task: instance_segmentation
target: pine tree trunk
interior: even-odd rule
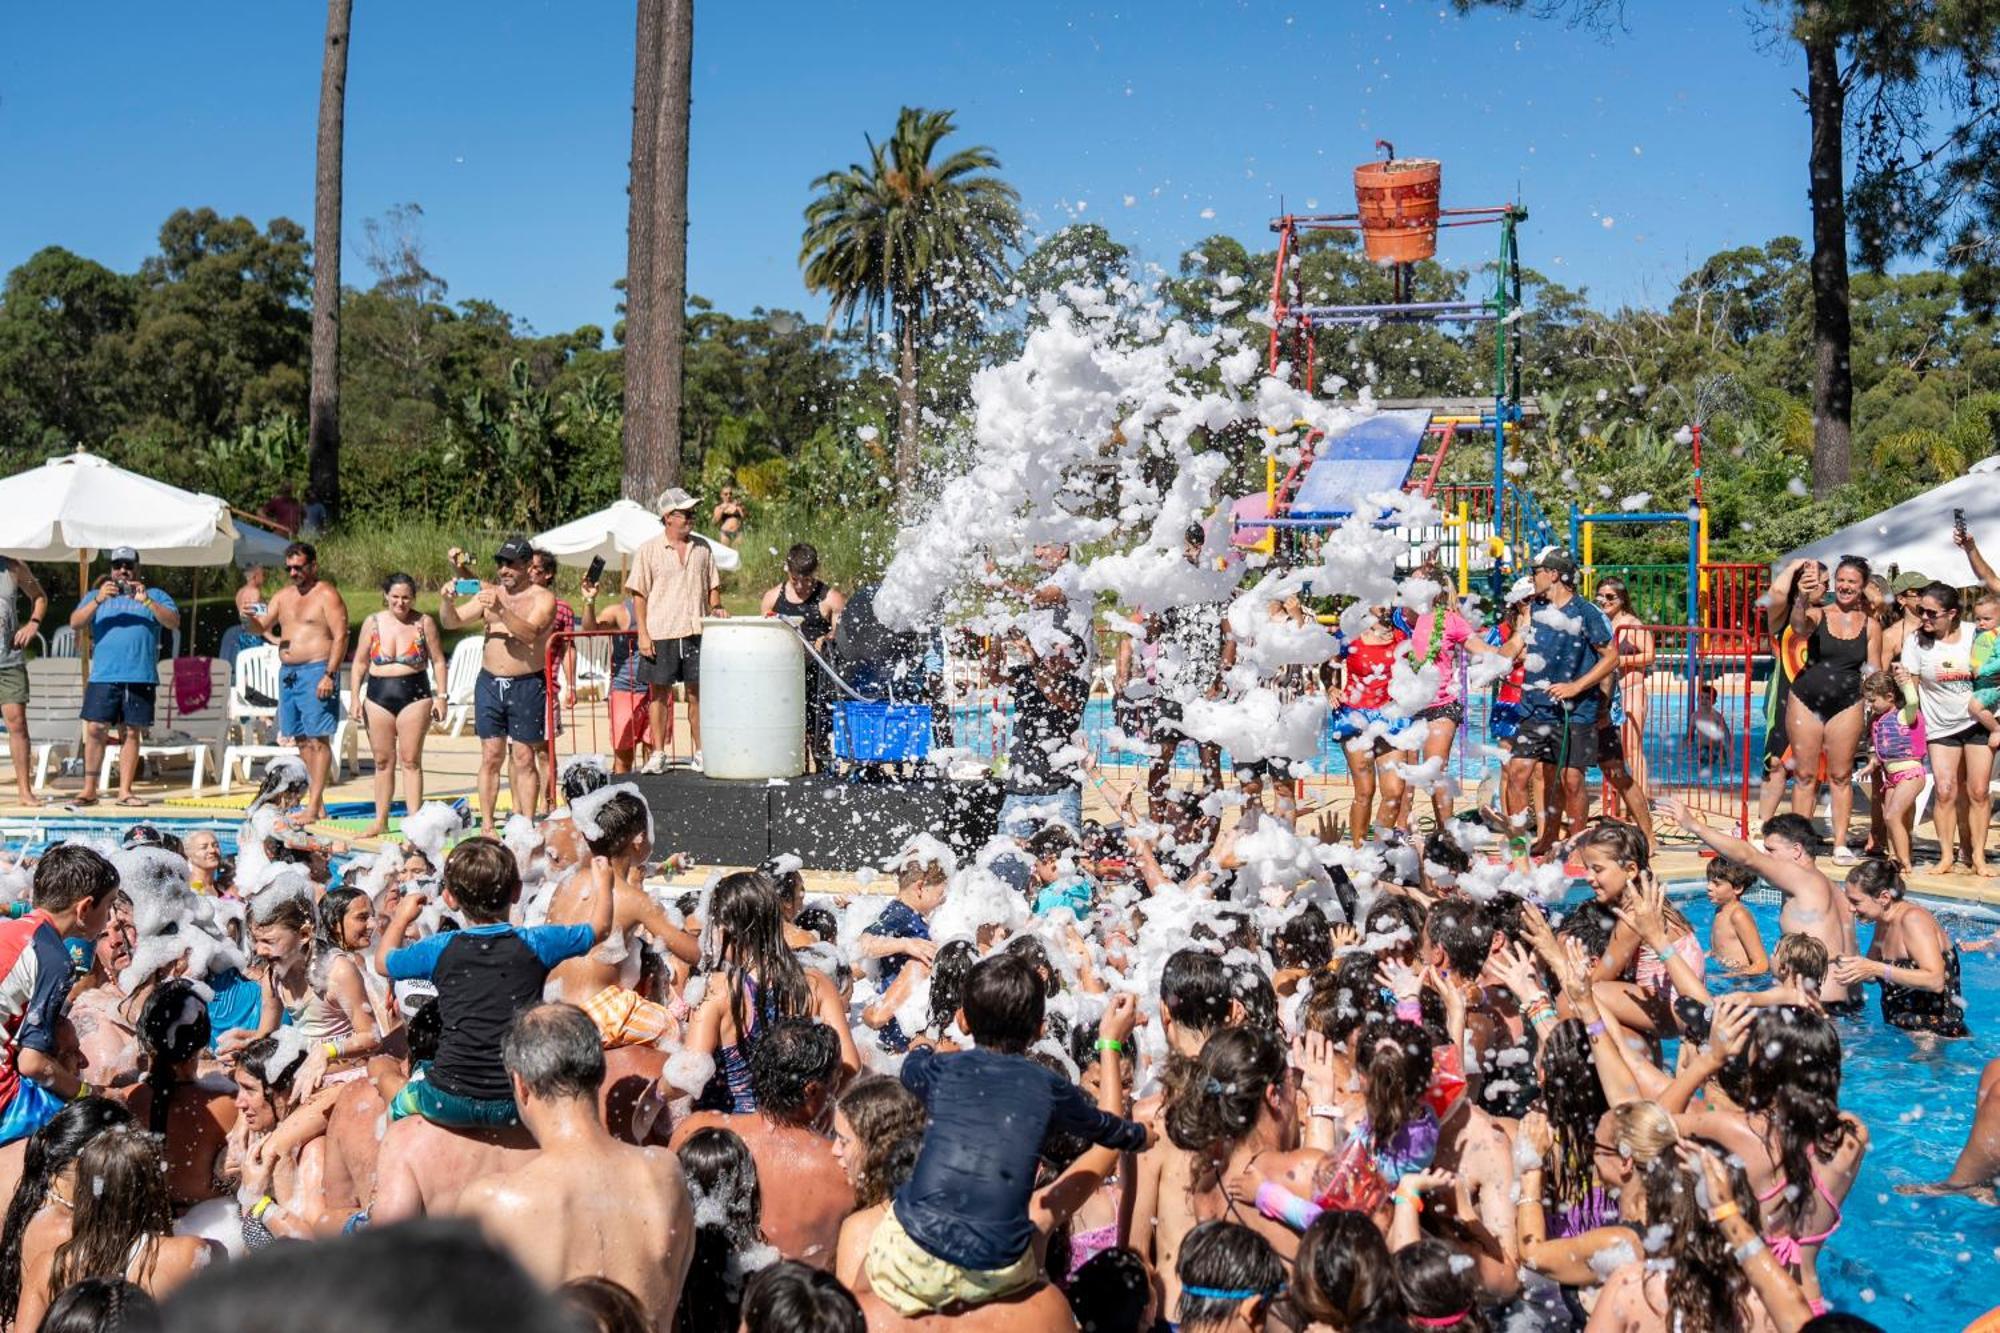
[[[685,322],[688,150],[694,0],[638,0],[626,303],[624,453],[623,494],[648,504],[664,489],[681,483],[682,370]]]
[[[1813,243],[1811,263],[1815,365],[1813,397],[1813,485],[1816,496],[1824,496],[1849,479],[1852,408],[1851,339],[1843,144],[1845,91],[1840,78],[1837,39],[1815,34],[1806,39],[1810,129],[1809,182]]]
[[[898,383],[899,424],[894,458],[895,480],[898,493],[905,501],[910,500],[918,465],[918,423],[917,362],[914,321],[905,320],[901,329]]]
[[[313,278],[308,437],[309,453],[307,500],[323,508],[327,523],[337,521],[340,506],[339,417],[342,186],[343,182],[344,106],[352,0],[328,0],[317,137],[313,247]]]

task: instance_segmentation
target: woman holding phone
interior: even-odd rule
[[[414,812],[422,802],[422,750],[431,723],[445,717],[446,665],[441,633],[433,617],[415,611],[415,583],[409,574],[393,573],[383,582],[384,609],[371,615],[361,627],[351,675],[352,715],[365,720],[374,763],[375,821],[360,837],[375,837],[386,833],[397,767],[403,770],[405,812]]]

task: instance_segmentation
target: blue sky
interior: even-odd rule
[[[1807,231],[1801,59],[1753,30],[1756,5],[1627,0],[1627,31],[1608,40],[1521,15],[1454,16],[1447,1],[1129,0],[1124,6],[829,0],[720,4],[697,4],[689,287],[733,311],[757,305],[824,310],[799,281],[796,249],[811,178],[862,154],[864,132],[884,132],[901,104],[955,107],[966,140],[994,147],[1038,231],[1091,219],[1166,268],[1199,237],[1222,230],[1262,247],[1281,199],[1297,209],[1351,210],[1350,170],[1385,136],[1404,154],[1443,158],[1446,206],[1525,201],[1524,260],[1606,303],[1662,304],[1690,264],[1719,249]],[[545,332],[610,321],[624,261],[633,27],[631,0],[357,2],[349,81],[346,162],[347,281],[365,283],[360,224],[403,201],[422,204],[429,265],[450,282],[453,299],[490,298]],[[0,19],[0,270],[53,243],[127,270],[151,252],[160,220],[181,205],[309,223],[323,7],[303,0],[219,0],[193,7],[110,0],[100,5],[10,4]],[[1491,232],[1459,231],[1442,257],[1469,265],[1489,256]]]

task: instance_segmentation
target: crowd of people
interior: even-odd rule
[[[795,861],[692,878],[656,837],[647,798],[603,760],[574,760],[559,776],[560,805],[494,820],[491,793],[547,685],[521,651],[555,619],[532,547],[508,543],[498,582],[448,599],[441,623],[486,626],[482,810],[419,805],[386,851],[349,858],[310,832],[324,780],[310,756],[272,762],[234,840],[116,824],[0,870],[22,914],[0,925],[0,1316],[20,1329],[303,1328],[289,1307],[320,1300],[348,1326],[738,1330],[1390,1329],[1793,1330],[1874,1327],[1828,1306],[1820,1269],[1869,1152],[1869,1127],[1842,1098],[1844,1037],[1876,1019],[1926,1045],[1970,1032],[1956,945],[1885,854],[1825,873],[1808,813],[1773,812],[1750,841],[1646,792],[1626,740],[1633,659],[1620,589],[1586,600],[1566,555],[1549,553],[1496,633],[1422,586],[1345,624],[1331,670],[1291,672],[1293,689],[1334,689],[1348,752],[1378,775],[1371,816],[1314,824],[1282,755],[1206,792],[1159,780],[1111,797],[1118,823],[1085,818],[1080,785],[1104,780],[1076,745],[1094,663],[1087,604],[1062,547],[1040,549],[1030,578],[993,589],[1016,604],[992,650],[1017,712],[998,834],[963,855],[920,833],[871,881],[812,893]],[[1242,625],[1198,602],[1153,615],[1114,668],[1128,740],[1201,741],[1231,680]],[[1927,722],[1930,752],[1973,749],[1940,689],[1974,707],[1973,643],[1929,584],[1889,672],[1852,669],[1905,727]],[[634,679],[653,690],[715,590],[682,521],[612,609],[642,630]],[[1788,698],[1840,740],[1851,643],[1884,652],[1837,577],[1828,603],[1804,569],[1781,580],[1811,654]],[[348,683],[394,732],[435,666],[437,631],[394,586]],[[1442,770],[1469,688],[1514,689],[1504,811],[1461,818]],[[1994,1064],[1954,1170],[1911,1190],[1991,1196],[2000,1168],[2000,1061]],[[1699,932],[1654,874],[1655,816],[1705,845],[1713,926]],[[267,618],[306,639],[291,693],[320,696],[332,650],[307,634],[317,580],[306,552]],[[801,556],[770,608],[834,633],[827,591]],[[1613,770],[1624,819],[1589,814],[1580,775]],[[1886,786],[1924,750],[1874,732]],[[1761,880],[1784,899],[1770,935],[1743,901]],[[1420,792],[1433,798],[1429,834],[1405,834]]]

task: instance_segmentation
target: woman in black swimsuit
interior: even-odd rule
[[[429,726],[444,717],[447,669],[440,630],[432,617],[414,610],[415,582],[408,574],[394,573],[383,582],[385,608],[363,622],[352,667],[350,715],[365,722],[374,764],[375,821],[359,837],[374,837],[386,832],[397,766],[403,770],[405,811],[414,812],[422,802],[422,750]]]
[[[807,646],[824,659],[832,645],[835,624],[845,606],[845,597],[818,577],[819,558],[815,546],[801,542],[790,547],[785,560],[785,576],[781,583],[763,594],[762,613],[782,620],[796,628]],[[827,760],[830,725],[828,710],[830,695],[823,669],[809,660],[806,667],[807,746],[817,768],[823,768]]]
[[[1865,668],[1880,665],[1881,626],[1866,604],[1865,595],[1870,571],[1866,560],[1845,556],[1835,570],[1833,604],[1821,606],[1814,597],[1794,597],[1790,615],[1791,631],[1807,642],[1805,667],[1792,682],[1787,710],[1787,731],[1793,750],[1794,811],[1810,819],[1818,801],[1822,757],[1830,793],[1833,854],[1836,863],[1850,864],[1856,859],[1846,843],[1853,802],[1852,776],[1856,748],[1866,723],[1859,692]]]
[[[1902,1030],[1948,1038],[1970,1037],[1965,1021],[1958,946],[1928,909],[1905,898],[1905,885],[1897,866],[1889,860],[1871,859],[1857,866],[1846,879],[1845,894],[1856,919],[1874,924],[1874,936],[1866,957],[1843,957],[1832,963],[1836,978],[1851,986],[1879,980],[1883,1021]]]

